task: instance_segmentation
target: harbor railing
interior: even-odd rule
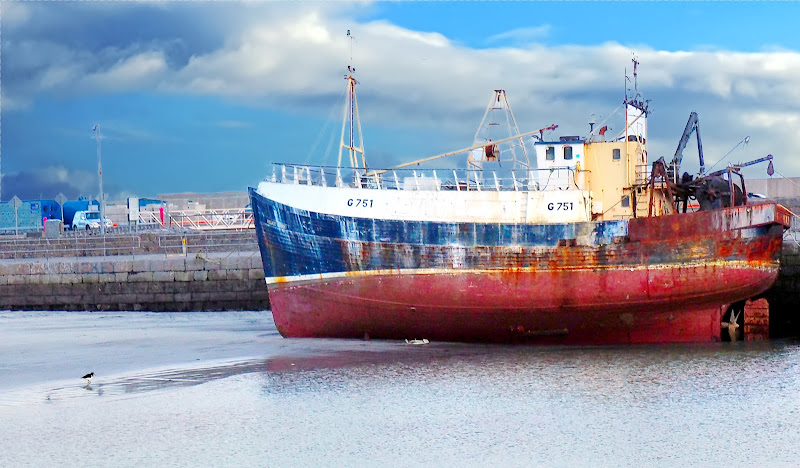
[[[0,239],[0,262],[4,259],[20,259],[78,257],[107,257],[153,255],[162,255],[166,256],[185,255],[232,254],[241,255],[247,253],[258,254],[258,247],[253,230],[241,231],[222,230],[218,231],[196,231],[176,229],[166,229],[158,231],[143,232],[131,234],[110,232],[104,235],[79,232],[72,236],[55,238],[37,237],[9,236]]]
[[[252,211],[246,208],[238,208],[236,209],[218,209],[196,210],[173,210],[168,213],[166,223],[170,226],[177,226],[183,228],[197,230],[232,229],[252,229],[254,225]]]
[[[86,256],[108,256],[131,255],[142,249],[141,237],[133,235],[119,235],[109,234],[105,236],[73,236],[56,239],[44,238],[30,238],[13,236],[0,239],[0,259],[49,258],[53,257]]]

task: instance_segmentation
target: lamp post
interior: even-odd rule
[[[61,228],[62,232],[65,228],[64,223],[64,204],[66,200],[67,202],[67,197],[62,193],[60,192],[55,198],[61,209]]]
[[[100,225],[101,235],[105,236],[105,219],[104,212],[105,212],[102,177],[101,152],[101,146],[100,142],[101,138],[99,126],[98,122],[93,129],[95,133],[97,145],[98,170],[99,182],[100,213]]]
[[[100,183],[100,232],[104,237],[106,234],[106,201],[103,195],[103,165],[100,158],[100,123],[95,123],[93,129],[95,137],[97,140],[97,177]]]

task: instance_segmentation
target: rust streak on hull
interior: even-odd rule
[[[285,337],[364,337],[399,339],[417,335],[436,340],[581,344],[718,341],[721,305],[756,295],[773,283],[778,273],[777,267],[716,266],[709,272],[707,266],[696,266],[677,271],[670,269],[651,269],[604,271],[581,270],[567,271],[505,272],[362,276],[330,281],[312,281],[291,285],[271,285],[270,292],[277,327]],[[694,289],[669,287],[677,275],[695,285]],[[712,273],[713,285],[707,280]]]

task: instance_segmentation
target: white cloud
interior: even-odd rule
[[[31,12],[29,6],[23,2],[9,1],[0,2],[0,15],[2,15],[2,20],[5,27],[13,28],[21,26],[28,22],[31,16]]]
[[[105,49],[99,60],[91,51],[60,48],[52,44],[29,44],[28,70],[36,77],[24,91],[32,94],[56,90],[65,93],[136,91],[223,96],[256,106],[304,110],[324,117],[345,85],[343,77],[351,52],[346,30],[353,32],[352,55],[360,82],[359,102],[364,125],[379,125],[409,134],[423,128],[437,128],[454,137],[453,148],[471,143],[457,138],[472,138],[492,89],[506,89],[523,132],[557,122],[564,133],[583,134],[589,129],[585,122],[590,113],[607,114],[622,100],[623,68],[630,70],[631,53],[635,51],[640,61],[639,85],[656,110],[650,121],[652,154],[671,154],[690,110],[700,111],[704,141],[710,159],[725,152],[746,134],[754,137],[747,151],[768,153],[772,147],[792,148],[800,115],[800,89],[795,82],[800,73],[800,52],[778,49],[750,53],[720,50],[670,51],[654,50],[646,46],[615,43],[549,46],[530,43],[549,35],[549,25],[508,30],[489,37],[490,43],[529,43],[523,47],[513,46],[477,49],[457,43],[438,33],[409,30],[385,21],[360,23],[327,4],[280,4],[271,10],[271,3],[252,8],[247,22],[231,25],[226,41],[213,49],[195,53],[185,62],[171,63],[166,52],[155,45]],[[25,101],[25,93],[9,96],[12,106]],[[366,134],[368,148],[389,153],[397,149],[375,148]]]
[[[235,120],[222,120],[215,123],[216,126],[224,128],[245,128],[252,127],[252,123],[250,122]]]
[[[23,110],[29,108],[30,103],[7,95],[5,92],[2,92],[2,96],[0,98],[0,113],[19,110]]]
[[[75,78],[81,78],[82,70],[74,65],[53,65],[42,72],[39,78],[39,84],[43,90],[51,89],[57,87],[67,85],[74,82]]]
[[[761,111],[757,111],[746,115],[740,115],[739,118],[742,123],[761,129],[767,129],[779,126],[784,126],[789,131],[796,135],[800,135],[800,116],[796,113],[779,112],[771,113]]]
[[[166,71],[167,67],[164,55],[161,51],[148,51],[121,59],[108,69],[87,75],[84,79],[84,84],[94,91],[104,91],[109,92],[146,89],[151,84],[158,79],[160,74]]]
[[[540,26],[522,28],[518,28],[507,31],[488,37],[486,41],[489,43],[498,42],[510,42],[513,44],[524,44],[539,41],[547,37],[550,33],[551,29],[550,25],[545,24]]]
[[[60,183],[67,183],[80,191],[89,193],[93,190],[97,190],[97,174],[90,171],[71,169],[58,165],[41,168],[40,177],[41,182],[49,184]]]
[[[391,41],[402,41],[410,47],[421,46],[425,46],[437,48],[442,48],[450,46],[451,42],[444,36],[438,33],[424,32],[413,31],[399,27],[384,21],[376,21],[364,25],[364,30],[368,35]]]
[[[2,173],[3,181],[2,189],[4,197],[9,198],[15,195],[23,199],[53,198],[59,193],[64,193],[70,198],[74,198],[80,195],[92,195],[98,193],[97,174],[90,171],[66,168],[62,165],[47,165],[17,172],[6,172]]]

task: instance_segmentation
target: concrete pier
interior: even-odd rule
[[[102,257],[80,257],[0,262],[0,308],[27,310],[128,310],[173,311],[253,310],[268,309],[269,303],[259,252],[231,252],[172,256],[157,255]]]
[[[104,237],[86,235],[72,239],[24,239],[0,243],[0,297],[0,308],[12,310],[128,310],[173,311],[261,310],[269,308],[268,292],[264,280],[263,269],[253,231],[193,234],[156,233],[113,235]]]

